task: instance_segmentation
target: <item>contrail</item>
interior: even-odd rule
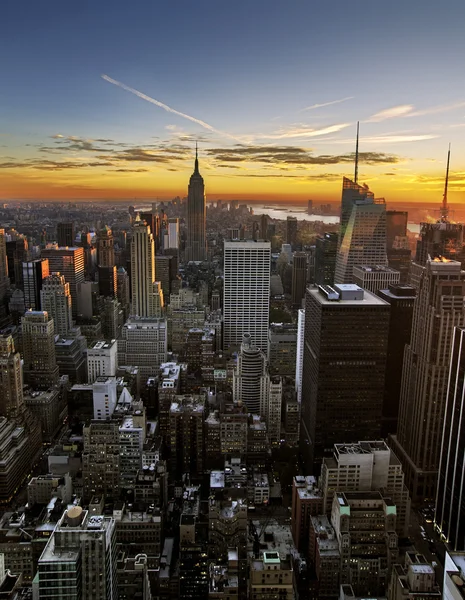
[[[135,89],[128,86],[123,83],[111,78],[105,74],[100,75],[104,80],[125,90],[137,96],[142,99],[159,107],[166,111],[181,117],[197,124],[209,131],[235,140],[236,141],[240,141],[239,139],[227,133],[217,129],[205,122],[199,119],[176,110],[165,104]]]
[[[333,105],[348,101],[349,100],[353,99],[355,97],[347,97],[345,98],[336,100],[318,104],[315,104],[302,109],[298,112],[302,112],[315,109]]]

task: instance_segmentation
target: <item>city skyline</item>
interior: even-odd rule
[[[329,7],[304,5],[287,8],[262,2],[231,8],[205,1],[181,7],[155,6],[141,0],[130,6],[117,1],[110,12],[102,6],[77,11],[54,1],[41,8],[27,0],[27,11],[10,4],[3,15],[9,27],[0,41],[0,48],[9,59],[2,67],[3,93],[0,100],[4,121],[0,125],[0,199],[165,199],[185,195],[197,141],[208,200],[237,199],[298,203],[306,200],[339,201],[343,174],[352,179],[356,121],[360,121],[360,180],[389,202],[441,202],[448,144],[452,144],[449,199],[452,204],[463,202],[465,193],[465,85],[458,68],[465,44],[461,30],[465,17],[465,6],[453,0],[445,11],[430,0],[423,3],[421,13],[413,6],[396,0],[383,10],[363,0],[354,7],[339,1]]]

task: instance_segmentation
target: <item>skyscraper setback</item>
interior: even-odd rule
[[[435,498],[449,367],[454,326],[465,326],[465,275],[459,262],[445,259],[430,259],[422,270],[419,285],[418,295],[414,307],[411,343],[405,348],[401,390],[399,420],[397,437],[392,438],[393,448],[402,463],[413,502]]]
[[[155,279],[155,244],[153,235],[149,226],[138,217],[136,220],[133,230],[131,246],[131,277],[132,299],[131,313],[135,316],[142,317],[157,317],[161,316],[161,310],[163,306],[163,298],[159,283]]]
[[[187,233],[186,260],[191,261],[202,261],[206,259],[207,252],[206,233],[206,205],[204,181],[199,171],[197,148],[196,153],[194,172],[191,176],[188,188],[187,211]]]

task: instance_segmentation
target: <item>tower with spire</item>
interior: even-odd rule
[[[199,171],[198,148],[196,143],[196,149],[194,171],[190,178],[188,189],[187,210],[187,233],[186,256],[186,261],[204,261],[207,257],[206,230],[206,202],[204,181]]]

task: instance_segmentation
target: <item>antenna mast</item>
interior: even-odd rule
[[[355,168],[354,181],[357,185],[358,179],[358,170],[359,150],[359,122],[358,120],[357,125],[356,143],[355,160]]]
[[[450,159],[450,143],[449,145],[446,172],[445,185],[444,189],[443,200],[441,210],[441,222],[447,223],[449,216],[449,212],[447,196],[448,190],[449,169]]]

